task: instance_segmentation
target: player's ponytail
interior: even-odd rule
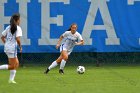
[[[15,14],[11,17],[10,22],[10,30],[12,34],[13,35],[17,30],[17,22],[20,18],[20,14]]]
[[[71,28],[70,28],[66,31],[71,31]]]
[[[70,28],[66,31],[71,31],[71,27],[74,25],[78,26],[76,25],[78,24],[75,23],[71,24]]]

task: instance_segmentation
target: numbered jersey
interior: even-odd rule
[[[64,38],[62,42],[61,46],[64,46],[62,47],[68,50],[66,51],[72,51],[73,47],[75,46],[75,42],[77,42],[83,40],[81,35],[76,31],[75,34],[72,34],[71,31],[67,31],[63,34],[62,35]]]
[[[20,27],[18,25],[17,27],[17,31],[12,35],[10,30],[10,26],[8,26],[2,33],[2,34],[6,39],[6,41],[4,45],[4,52],[11,53],[16,53],[17,51],[17,44],[16,37],[18,37],[22,36],[22,31]]]

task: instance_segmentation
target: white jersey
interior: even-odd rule
[[[77,42],[83,40],[82,36],[76,31],[75,34],[72,34],[71,31],[67,31],[61,35],[65,38],[64,39],[62,42],[61,46],[62,46],[66,49],[68,50],[66,51],[72,51],[74,46],[75,46],[75,42]]]
[[[20,27],[18,26],[17,25],[17,30],[12,36],[11,32],[10,27],[9,25],[2,33],[2,34],[6,39],[6,41],[4,45],[4,52],[11,53],[16,53],[17,51],[17,44],[16,37],[18,37],[22,36],[22,31]]]

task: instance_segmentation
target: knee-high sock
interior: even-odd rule
[[[48,68],[49,70],[57,66],[58,65],[56,61],[54,61]]]
[[[4,65],[0,65],[0,70],[4,69],[8,69],[8,65],[6,64]]]
[[[63,58],[60,65],[60,69],[64,69],[66,62]]]
[[[10,76],[9,80],[14,80],[16,74],[16,70],[10,70]]]

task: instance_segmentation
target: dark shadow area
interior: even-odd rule
[[[116,53],[117,52],[113,53],[114,52],[108,53],[99,53],[91,52],[85,53],[86,52],[82,53],[71,53],[70,57],[69,55],[68,64],[71,65],[86,65],[95,66],[99,67],[97,66],[110,65],[131,65],[129,66],[134,65],[140,65],[140,53],[133,53],[128,52],[124,53],[120,52]],[[21,55],[22,54],[18,54],[19,62],[20,60],[20,65],[22,66],[30,64],[35,64],[33,65],[39,64],[46,65],[50,64],[59,57],[59,53],[24,53]],[[7,63],[7,58],[6,54],[2,53],[0,55],[0,64],[4,64]]]

